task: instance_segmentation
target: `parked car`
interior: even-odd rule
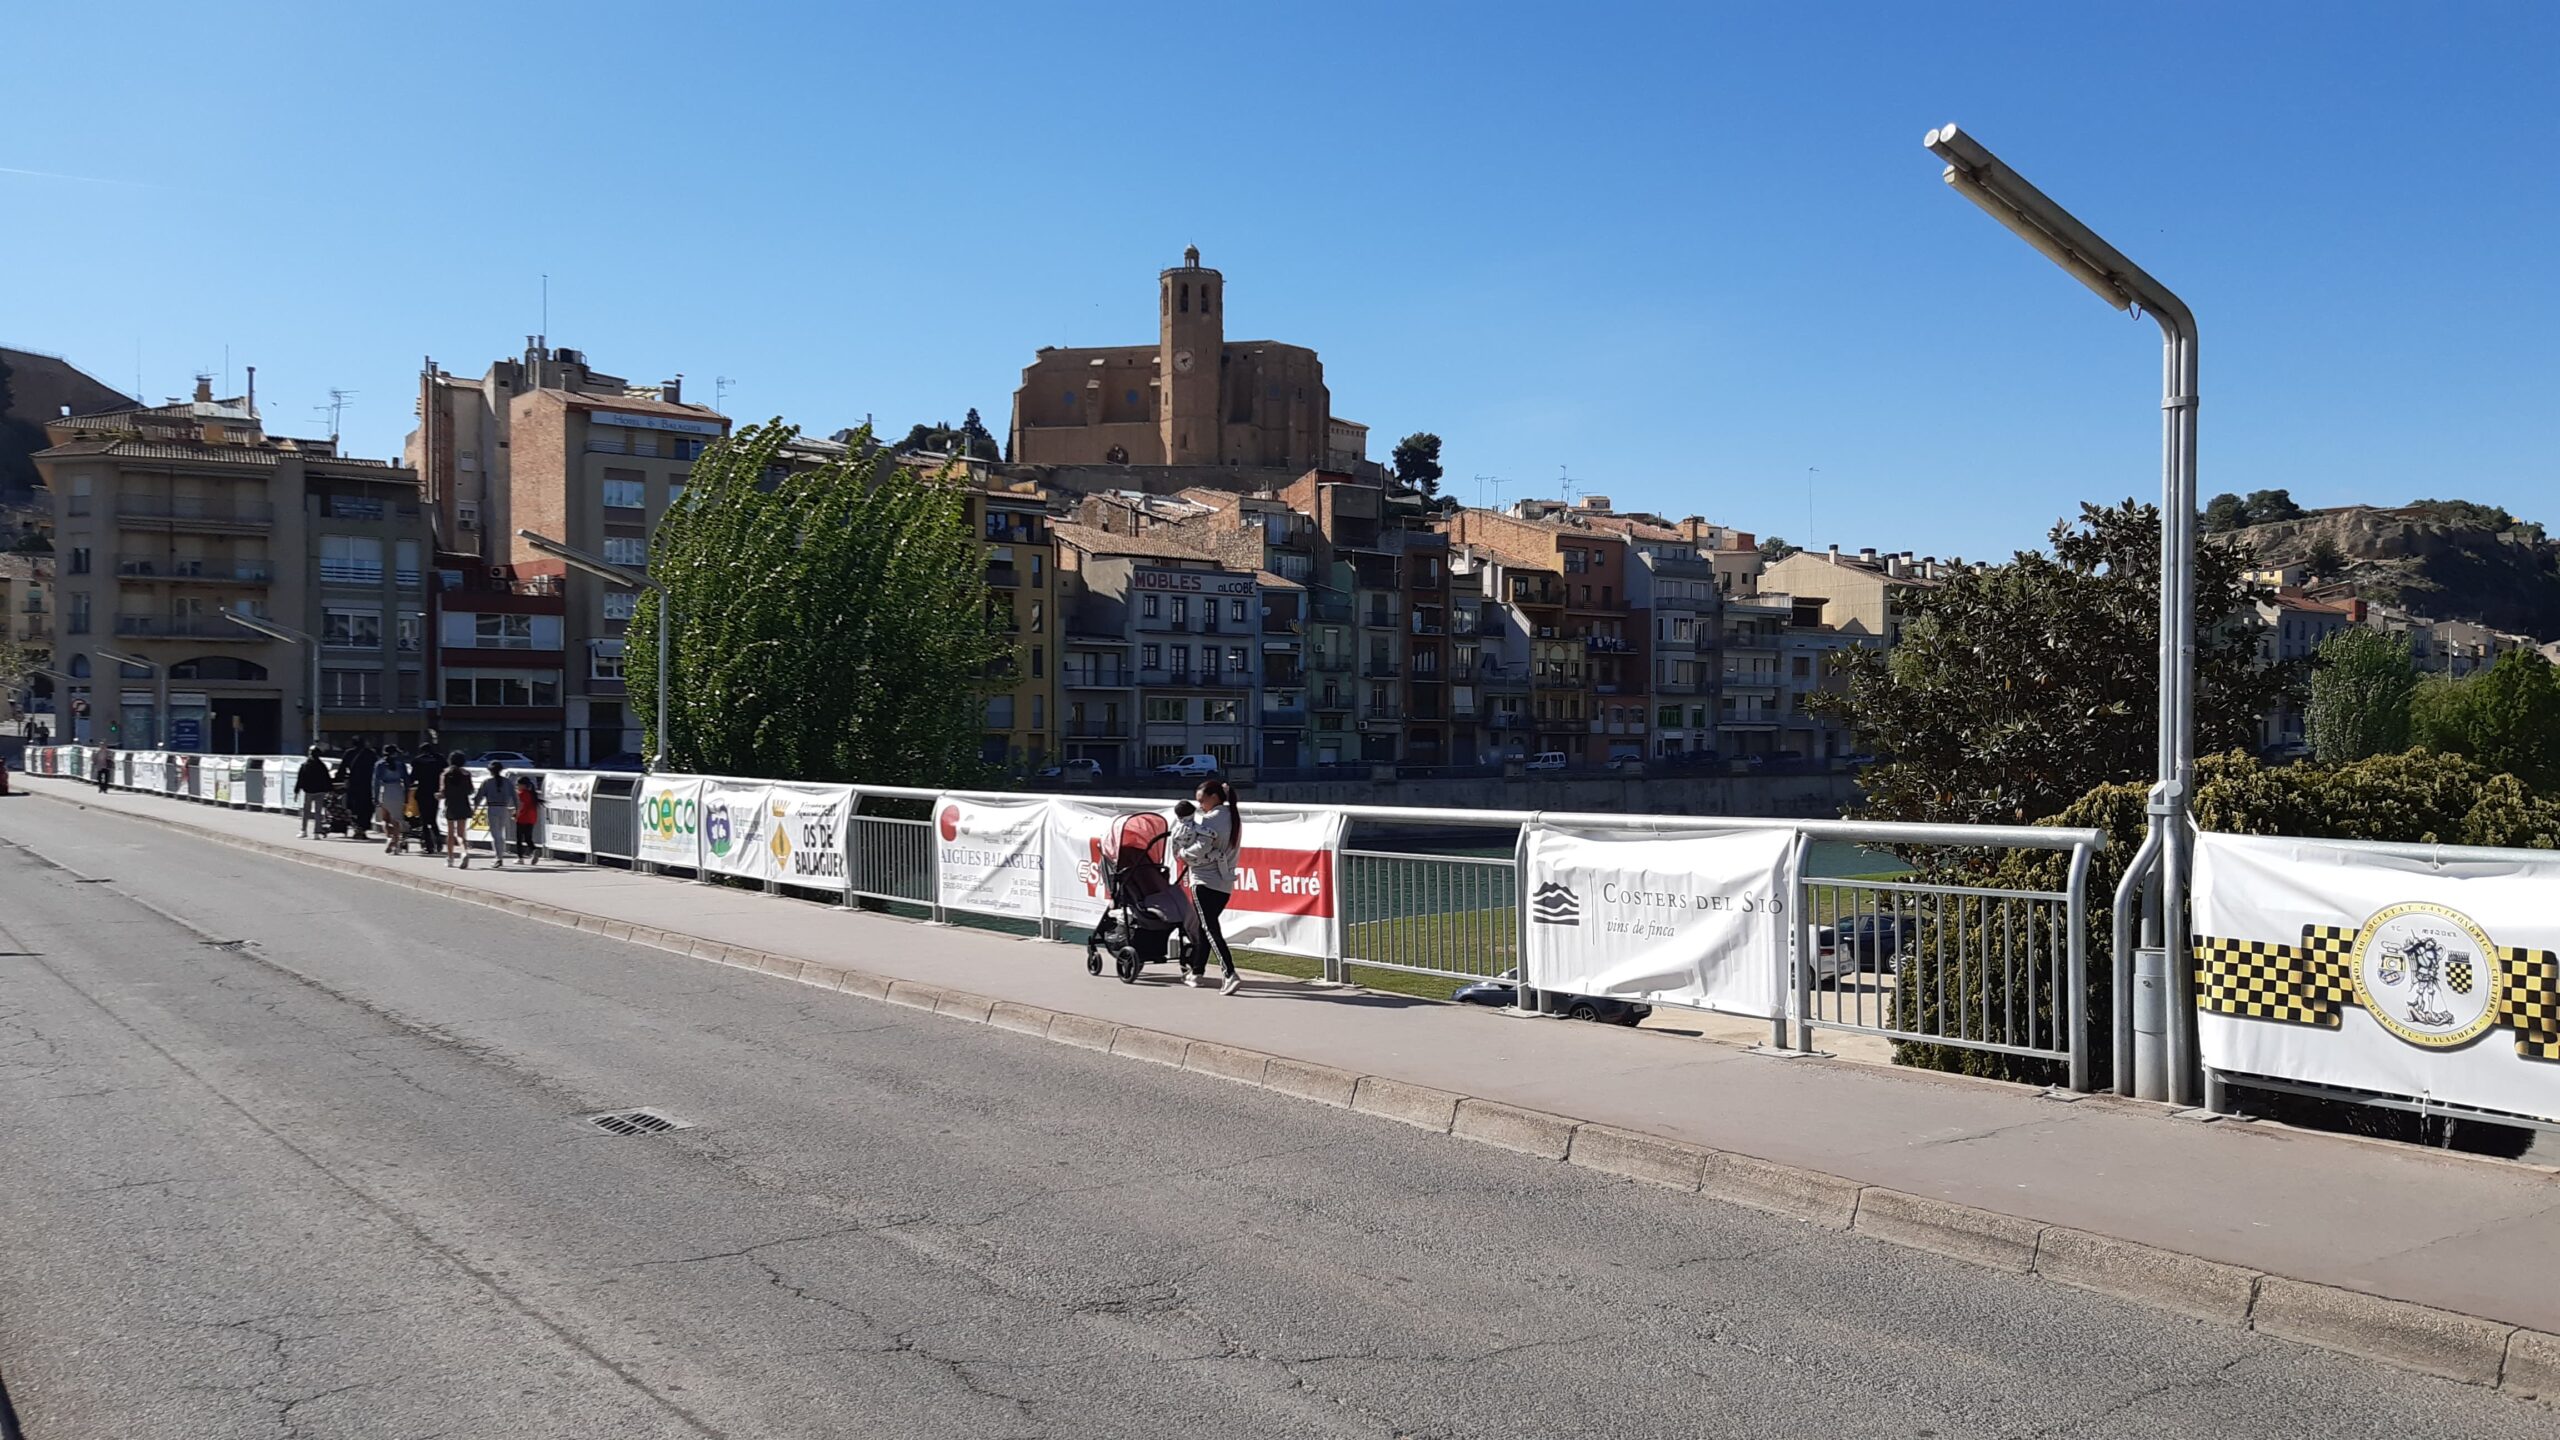
[[[1885,914],[1864,914],[1851,917],[1842,925],[1817,926],[1817,940],[1820,947],[1841,949],[1835,969],[1850,974],[1897,974],[1900,955],[1919,943],[1922,928],[1918,918]],[[1826,972],[1817,968],[1817,979]]]
[[[1663,757],[1661,763],[1673,767],[1685,767],[1712,766],[1722,763],[1722,756],[1715,749],[1694,749],[1672,753]]]
[[[1222,768],[1216,757],[1208,754],[1187,754],[1170,763],[1156,767],[1155,773],[1160,776],[1179,778],[1207,778],[1217,776]]]
[[[1533,772],[1546,771],[1560,771],[1567,768],[1568,762],[1566,755],[1562,752],[1548,751],[1532,755],[1524,764],[1524,770]]]
[[[1553,995],[1549,997],[1557,1012],[1576,1020],[1634,1026],[1653,1013],[1651,1005],[1604,996]],[[1507,1009],[1518,1003],[1517,970],[1512,968],[1497,978],[1472,982],[1457,989],[1451,998],[1459,1003]]]
[[[1102,767],[1098,761],[1088,758],[1077,758],[1046,767],[1038,772],[1038,778],[1069,784],[1092,784],[1102,776]]]
[[[646,768],[645,758],[637,752],[623,752],[592,763],[586,768],[594,771],[612,773],[643,773]]]
[[[499,762],[510,768],[532,767],[536,764],[531,757],[520,752],[498,750],[483,753],[471,759],[469,763],[475,769],[486,769],[494,762]]]

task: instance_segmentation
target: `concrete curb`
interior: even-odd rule
[[[2035,1277],[2196,1318],[2545,1402],[2560,1400],[2560,1336],[2343,1288],[2304,1282],[2141,1244],[1861,1183],[1830,1174],[1311,1062],[1038,1007],[644,927],[604,929],[592,914],[198,828],[170,818],[110,811],[193,837],[814,986],[1128,1058],[1168,1065],[1634,1181],[1656,1184],[2021,1276]]]

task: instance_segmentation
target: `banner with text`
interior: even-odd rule
[[[765,804],[771,787],[767,782],[711,777],[700,782],[699,803],[701,868],[707,872],[763,880],[769,867],[766,855],[769,821]]]
[[[2560,1120],[2560,853],[2493,861],[2437,861],[2372,854],[2310,840],[2207,834],[2200,836],[2193,890],[2199,1038],[2204,1064],[2218,1069]]]
[[[1104,881],[1118,825],[1123,818],[1140,812],[1127,805],[1063,798],[1050,799],[1046,828],[1044,876],[1046,914],[1051,918],[1086,928],[1097,922],[1108,904]]]
[[[692,869],[699,863],[701,781],[695,777],[644,776],[634,795],[637,812],[635,857],[636,863]]]
[[[1221,920],[1221,930],[1232,945],[1306,957],[1325,958],[1333,947],[1339,851],[1346,823],[1339,811],[1258,805],[1239,808],[1244,823],[1243,841],[1234,866],[1236,884]],[[1177,868],[1177,879],[1189,880],[1185,869]]]
[[[1543,991],[1685,1005],[1765,1018],[1780,1014],[1797,839],[1791,830],[1757,830],[1685,835],[1538,826],[1531,827],[1524,885],[1528,899],[1522,956],[1529,985]]]
[[[848,888],[845,838],[856,795],[850,787],[777,784],[770,786],[765,803],[767,826],[765,879],[790,886],[842,892]]]
[[[934,801],[933,813],[938,903],[949,908],[1035,920],[1041,918],[1043,841],[1050,801],[1044,799],[1002,800],[966,799],[945,795]]]
[[[542,776],[542,840],[547,850],[583,854],[592,852],[592,803],[597,777],[592,773],[552,773]]]

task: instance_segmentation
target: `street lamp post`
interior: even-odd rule
[[[656,635],[656,706],[655,749],[649,762],[652,772],[665,770],[668,741],[668,682],[669,638],[672,625],[671,600],[665,587],[638,570],[618,564],[527,529],[519,529],[516,536],[538,552],[560,560],[570,566],[607,581],[632,588],[650,590],[658,596]]]
[[[155,733],[141,741],[143,747],[149,748],[158,745],[157,732],[165,725],[167,703],[165,685],[155,678],[153,715]],[[102,659],[152,672],[155,677],[160,676],[161,668],[156,662],[128,655],[98,646],[94,653]],[[132,748],[128,740],[126,748]],[[122,706],[119,700],[119,715]]]
[[[2115,1047],[2116,1088],[2143,1098],[2195,1105],[2202,1098],[2195,1043],[2192,969],[2185,963],[2187,890],[2193,851],[2189,830],[2194,738],[2198,347],[2194,315],[2179,298],[1953,124],[1929,132],[1923,144],[1946,163],[1945,182],[2118,310],[2139,306],[2164,334],[2163,457],[2157,778],[2147,803],[2148,833],[2124,873],[2114,904],[2114,966],[2117,1004],[2132,996],[2134,1025]],[[2141,942],[2130,943],[2138,908]]]
[[[223,611],[225,618],[248,629],[275,639],[310,646],[309,746],[318,746],[322,740],[322,693],[321,646],[318,638],[303,631],[262,618],[245,615],[235,611]]]

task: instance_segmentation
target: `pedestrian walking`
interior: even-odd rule
[[[344,802],[349,813],[353,839],[365,840],[374,814],[374,772],[379,756],[367,743],[359,738],[342,759],[339,779]]]
[[[1223,934],[1221,919],[1235,885],[1234,869],[1241,846],[1242,823],[1231,786],[1223,780],[1205,780],[1194,794],[1197,811],[1186,832],[1182,855],[1203,929],[1218,952],[1222,967],[1221,994],[1234,995],[1241,985],[1228,942]],[[1183,983],[1196,986],[1205,971],[1205,956],[1195,955]]]
[[[474,796],[476,806],[484,814],[491,841],[493,868],[503,868],[513,813],[513,791],[511,783],[506,779],[504,762],[491,760],[488,777],[481,781]]]
[[[111,747],[103,745],[96,752],[95,769],[95,784],[98,793],[107,793],[113,775],[114,761]]]
[[[327,797],[336,784],[318,744],[312,744],[297,774],[295,789],[300,816],[300,835],[317,838],[325,829]]]
[[[439,786],[445,763],[428,744],[422,743],[412,754],[410,764],[410,783],[408,803],[413,824],[411,828],[421,842],[421,854],[436,854],[442,849],[443,827],[439,824],[436,811]]]
[[[387,742],[374,769],[374,801],[386,835],[385,853],[399,853],[404,847],[404,830],[409,784],[408,768],[396,742]]]
[[[529,867],[536,860],[541,801],[539,789],[532,778],[519,776],[515,783],[514,810],[515,844],[518,860]]]
[[[446,831],[447,852],[445,858],[449,867],[467,868],[470,856],[467,828],[472,808],[473,779],[462,752],[457,750],[450,754],[446,768],[441,773],[437,792],[440,796]]]

